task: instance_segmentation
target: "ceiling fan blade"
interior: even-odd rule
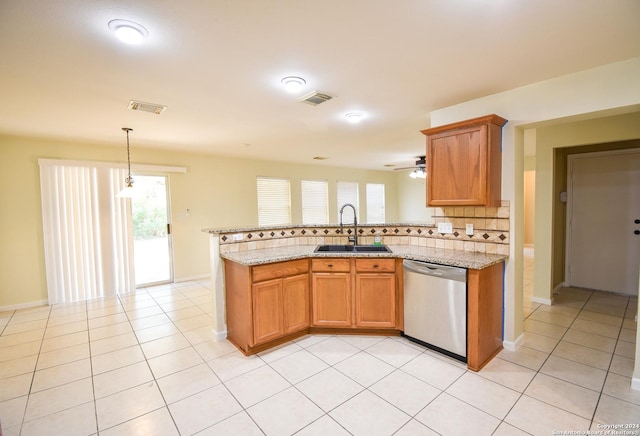
[[[414,166],[394,168],[394,171],[409,170],[420,168],[426,168],[426,159],[425,161],[426,156],[417,156],[417,159]]]

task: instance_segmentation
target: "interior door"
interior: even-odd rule
[[[613,152],[580,154],[569,156],[567,234],[567,281],[570,286],[574,286],[634,295],[638,295],[639,281],[640,249],[640,148]]]
[[[136,287],[172,282],[173,278],[171,241],[168,200],[167,176],[159,176],[135,175],[134,188],[137,192],[132,199],[132,215],[134,239],[134,258]]]

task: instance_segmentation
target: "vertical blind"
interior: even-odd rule
[[[48,160],[39,160],[46,276],[49,304],[56,304],[113,295],[134,290],[135,286],[133,263],[133,243],[130,200],[115,197],[124,186],[126,169],[63,164]]]
[[[366,186],[366,211],[367,223],[385,223],[385,188],[384,184],[374,184],[368,183]]]
[[[339,211],[342,206],[347,203],[351,204],[359,211],[358,182],[341,181],[337,181],[337,197],[338,219],[339,221]],[[350,215],[345,214],[344,219],[347,224]]]
[[[328,224],[328,182],[325,180],[301,180],[302,211],[302,220],[303,224]]]
[[[290,183],[289,179],[257,177],[257,184],[258,214],[258,222],[259,226],[281,225],[291,225],[290,189]]]

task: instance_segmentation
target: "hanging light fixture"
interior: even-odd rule
[[[122,130],[126,132],[127,144],[127,154],[128,174],[125,180],[126,185],[116,196],[120,198],[131,198],[134,193],[133,186],[134,180],[131,175],[130,149],[129,138],[129,132],[133,130],[133,129],[127,127],[123,127]]]
[[[415,169],[409,174],[410,177],[414,179],[417,178],[426,179],[426,171],[424,167],[420,167]]]

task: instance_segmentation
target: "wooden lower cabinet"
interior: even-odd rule
[[[481,270],[468,269],[467,298],[468,309],[467,318],[467,363],[470,370],[478,371],[502,350],[503,306],[503,281],[504,263],[501,262]]]
[[[399,324],[399,293],[395,259],[359,259],[313,259],[311,264],[312,276],[312,316],[311,325],[317,327],[352,328],[385,329],[396,329]]]
[[[282,282],[283,284],[283,331],[285,334],[292,333],[303,330],[309,327],[310,322],[309,311],[309,278],[308,274],[284,278]]]
[[[324,327],[350,327],[352,324],[352,299],[351,274],[339,272],[337,273],[322,273],[312,273],[312,325]]]
[[[252,288],[253,324],[253,343],[258,344],[270,341],[282,335],[284,330],[283,317],[283,307],[282,300],[283,288],[282,279],[276,279],[254,284]]]
[[[355,292],[356,317],[355,322],[356,327],[379,328],[392,328],[396,327],[396,279],[395,274],[357,273],[355,277],[356,281]]]
[[[225,261],[226,320],[228,339],[246,354],[251,354],[266,348],[299,332],[306,332],[309,327],[309,259],[304,259],[256,266],[246,266],[231,262]]]

